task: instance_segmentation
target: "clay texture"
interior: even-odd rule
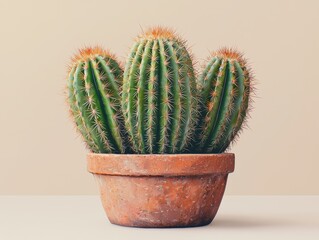
[[[201,154],[157,155],[144,155],[88,154],[88,170],[93,173],[98,181],[100,189],[102,203],[106,213],[111,223],[127,226],[142,227],[182,227],[206,225],[211,223],[217,212],[224,193],[228,173],[234,170],[234,154]]]

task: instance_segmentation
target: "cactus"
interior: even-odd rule
[[[212,54],[199,79],[200,97],[201,107],[200,116],[197,127],[199,128],[196,152],[219,153],[224,152],[242,128],[248,109],[251,90],[252,75],[248,68],[245,60],[240,53],[231,49],[224,48]]]
[[[231,49],[224,48],[212,53],[196,84],[192,58],[187,49],[186,42],[169,29],[157,27],[150,29],[137,37],[126,63],[124,72],[114,56],[108,52],[98,47],[81,49],[73,58],[68,73],[67,96],[72,117],[88,148],[95,153],[186,153],[220,153],[225,151],[245,125],[245,119],[248,114],[251,100],[253,77],[242,54]]]
[[[120,89],[122,82],[123,71],[114,56],[108,52],[98,47],[88,48],[80,50],[78,54],[73,57],[69,70],[67,89],[67,97],[70,108],[70,111],[78,130],[81,134],[88,148],[95,153],[124,153],[126,149],[123,130],[124,125],[123,118],[120,107]]]
[[[130,137],[135,152],[140,153],[179,153],[185,150],[189,145],[194,127],[197,108],[197,96],[196,82],[191,57],[187,50],[186,43],[171,31],[163,28],[153,28],[139,36],[132,48],[125,67],[123,84],[122,101],[122,107],[125,121],[125,125]]]

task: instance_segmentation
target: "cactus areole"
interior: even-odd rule
[[[194,70],[193,59],[186,42],[173,31],[166,28],[156,27],[143,32],[136,38],[123,67],[114,55],[100,47],[90,47],[82,49],[72,58],[67,77],[67,99],[71,116],[90,153],[87,158],[89,171],[98,179],[103,206],[110,221],[115,224],[139,227],[176,227],[199,226],[209,224],[215,216],[223,196],[228,174],[234,171],[234,153],[224,153],[241,131],[250,108],[253,76],[242,54],[230,48],[223,48],[212,53],[199,74]]]

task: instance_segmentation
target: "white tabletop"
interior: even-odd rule
[[[80,240],[84,239],[95,240],[134,240],[158,240],[174,240],[232,239],[252,239],[256,240],[269,239],[301,239],[306,240],[319,239],[319,196],[225,196],[218,213],[212,224],[203,227],[171,229],[144,229],[123,227],[110,224],[106,218],[98,196],[0,196],[0,240],[65,240]]]

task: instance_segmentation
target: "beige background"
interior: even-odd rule
[[[236,172],[230,176],[227,190],[227,194],[319,194],[319,158],[317,154],[319,147],[318,135],[319,77],[319,1],[280,1],[276,0],[260,1],[199,1],[94,1],[67,0],[53,1],[34,0],[26,1],[0,0],[0,79],[1,83],[0,92],[0,194],[96,194],[97,190],[92,176],[86,172],[85,151],[84,146],[76,135],[68,116],[62,92],[65,82],[66,66],[72,53],[79,47],[86,45],[99,44],[112,50],[124,59],[135,35],[143,28],[158,24],[175,28],[188,40],[199,62],[207,56],[208,52],[221,46],[234,46],[243,51],[250,60],[259,82],[255,109],[249,122],[250,128],[243,133],[240,140],[232,150],[236,155]]]

